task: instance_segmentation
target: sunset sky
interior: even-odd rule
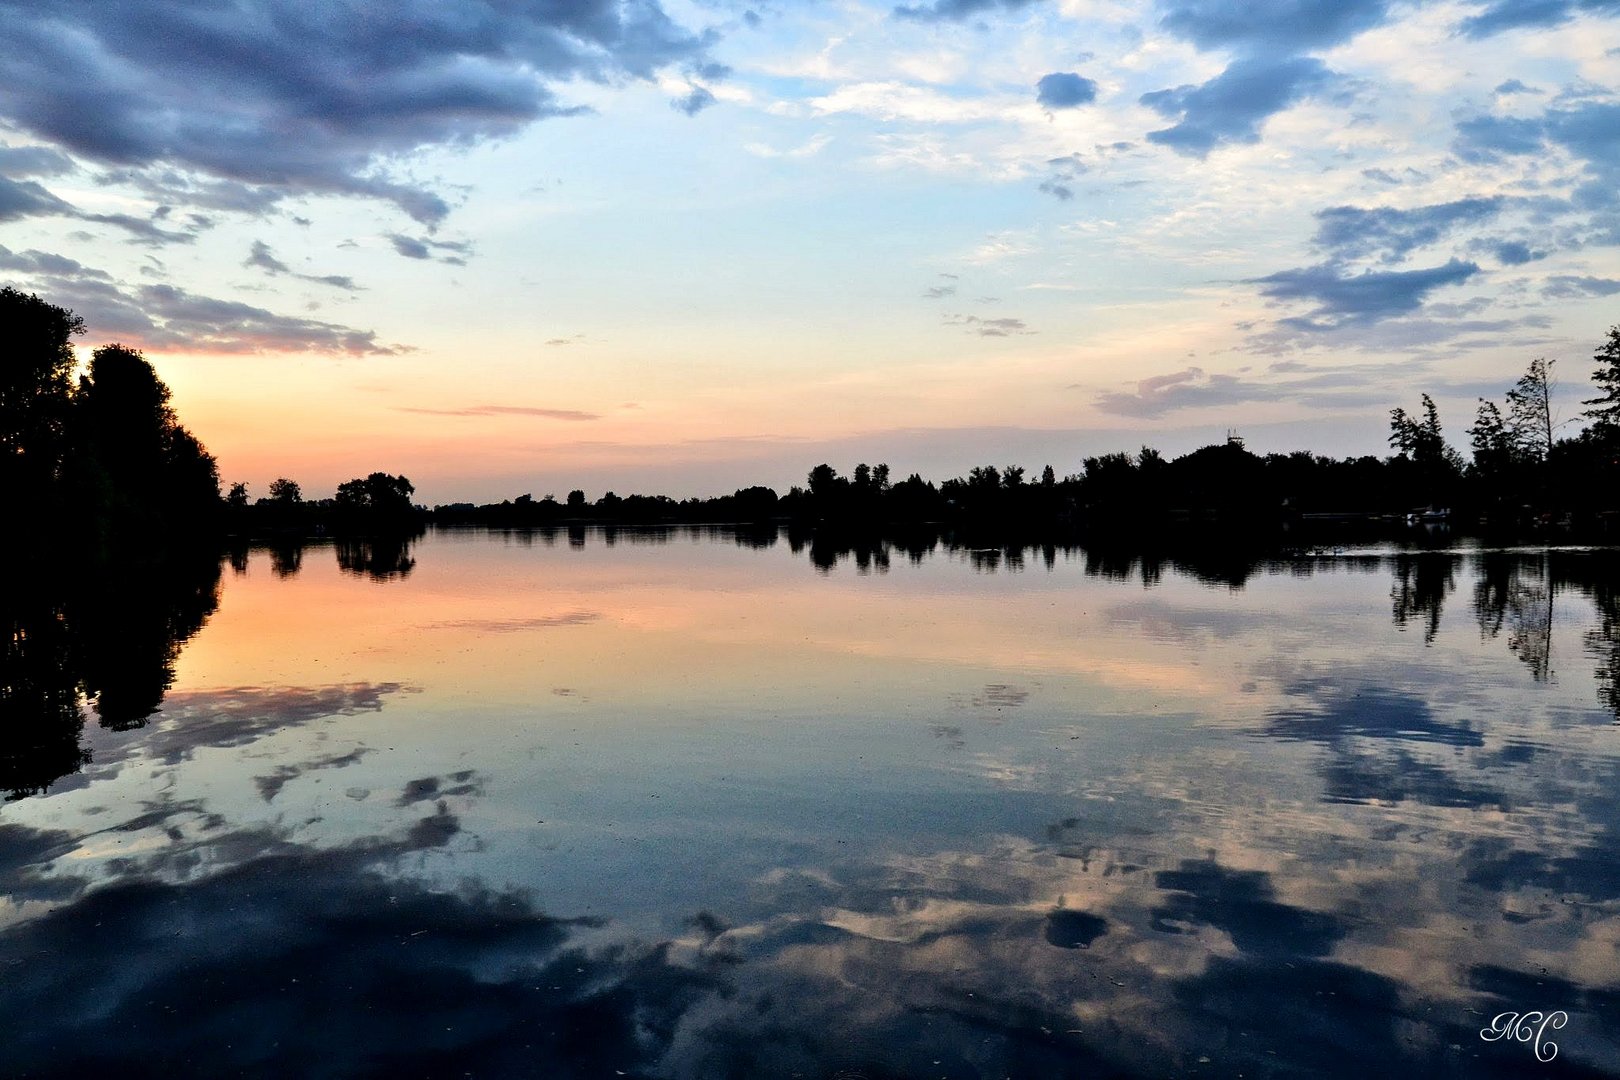
[[[373,469],[407,474],[425,503],[586,490],[711,495],[756,482],[784,489],[817,463],[882,462],[939,479],[988,462],[1078,472],[1083,455],[1149,443],[1176,454],[1240,430],[1252,449],[1384,453],[1388,409],[1434,394],[1451,441],[1465,448],[1477,396],[1499,397],[1534,356],[1559,358],[1560,413],[1578,414],[1595,348],[1620,315],[1620,0],[1250,0],[918,0],[914,3],[547,0],[164,0],[0,0],[0,278],[84,316],[87,347],[114,340],[143,348],[172,388],[181,418],[255,496],[286,474],[314,497]]]

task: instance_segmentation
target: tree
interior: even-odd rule
[[[1392,409],[1390,444],[1420,466],[1432,466],[1444,460],[1446,449],[1436,405],[1428,394],[1421,395],[1424,418],[1419,422],[1400,408]]]
[[[85,331],[83,320],[68,310],[9,287],[0,288],[0,327],[4,327],[4,342],[0,346],[0,488],[6,492],[8,501],[31,503],[46,498],[52,484],[58,479],[66,446],[66,432],[71,404],[71,373],[77,361],[70,338]]]
[[[333,506],[341,515],[349,517],[365,517],[373,524],[397,525],[413,516],[412,496],[415,488],[407,478],[375,471],[364,479],[355,478],[338,486]]]
[[[226,501],[227,505],[235,509],[239,509],[248,505],[248,496],[247,485],[242,482],[235,482],[230,486]]]
[[[1553,361],[1539,358],[1531,362],[1526,372],[1506,395],[1509,408],[1507,428],[1516,450],[1526,459],[1536,462],[1545,461],[1554,444],[1554,422],[1551,401],[1555,384],[1552,374]]]
[[[1590,406],[1583,415],[1592,421],[1592,429],[1595,435],[1606,440],[1620,439],[1620,325],[1610,327],[1607,339],[1593,356],[1600,366],[1592,375],[1593,381],[1598,384],[1601,392],[1597,398],[1585,400],[1581,403]]]
[[[275,503],[290,505],[295,505],[302,502],[301,487],[296,481],[283,477],[275,480],[269,486],[269,499]]]
[[[171,392],[139,350],[114,344],[95,349],[89,368],[73,397],[74,460],[78,483],[106,526],[145,528],[153,525],[172,526],[191,523],[216,511],[220,496],[216,459],[179,422],[169,404]]]
[[[811,495],[818,498],[830,496],[834,488],[839,482],[838,474],[830,465],[823,463],[810,470],[807,479],[808,488]]]
[[[1489,477],[1499,476],[1511,465],[1514,454],[1513,440],[1498,406],[1494,402],[1480,398],[1475,424],[1469,429],[1475,469],[1482,475]]]

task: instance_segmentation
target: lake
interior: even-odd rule
[[[934,542],[805,545],[773,531],[572,529],[546,533],[432,532],[410,544],[331,543],[248,550],[184,573],[123,573],[61,585],[20,579],[9,595],[0,814],[0,1075],[608,1077],[1620,1076],[1620,558],[1614,551],[1327,549],[1283,559],[1158,559],[1063,548],[971,549]]]

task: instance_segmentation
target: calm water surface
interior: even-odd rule
[[[1620,561],[1613,552],[1368,552],[1196,567],[1057,551],[859,550],[697,532],[552,534],[433,533],[406,549],[321,546],[249,553],[195,580],[110,580],[63,599],[38,583],[12,591],[0,808],[0,1075],[616,1077],[1620,1076]],[[1498,1013],[1566,1013],[1529,1042],[1480,1038]]]

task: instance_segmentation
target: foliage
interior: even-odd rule
[[[1593,356],[1600,366],[1590,376],[1601,392],[1597,397],[1581,402],[1590,407],[1583,415],[1592,421],[1592,429],[1596,437],[1608,442],[1620,441],[1620,325],[1610,327],[1606,340]]]

